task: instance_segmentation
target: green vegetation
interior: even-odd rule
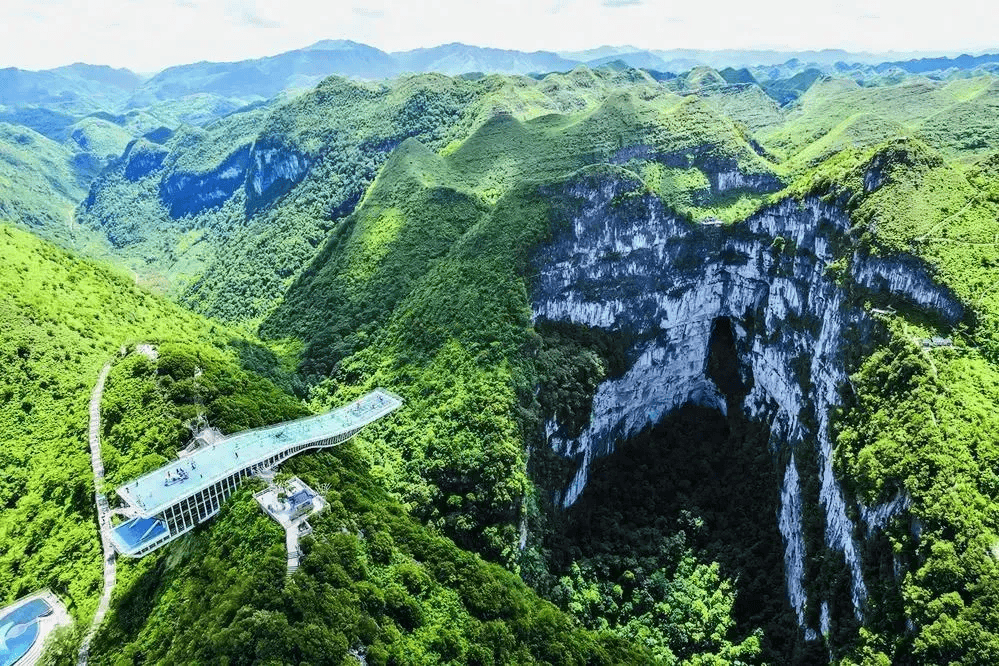
[[[860,654],[871,660],[877,652],[894,661],[907,654],[919,663],[990,663],[999,658],[995,620],[992,610],[999,591],[999,566],[996,562],[996,545],[999,541],[996,511],[997,418],[994,407],[999,396],[999,372],[975,350],[965,346],[932,350],[919,349],[900,326],[894,326],[892,338],[864,362],[853,378],[855,392],[840,423],[837,454],[838,471],[868,507],[900,493],[912,498],[911,520],[892,522],[884,538],[873,544],[869,560],[875,568],[900,563],[906,573],[896,586],[885,580],[875,590],[873,621],[861,633]],[[899,631],[908,618],[916,626],[913,632]]]
[[[280,532],[242,490],[216,521],[154,557],[122,566],[122,586],[95,648],[100,661],[338,662],[363,649],[369,663],[708,663],[825,660],[826,645],[803,642],[783,590],[782,539],[774,524],[781,475],[759,424],[687,407],[596,464],[587,490],[572,511],[554,511],[552,499],[572,465],[546,449],[542,424],[553,415],[579,433],[598,385],[626,370],[627,335],[531,322],[530,298],[534,253],[574,211],[573,188],[626,180],[693,222],[718,219],[733,225],[773,200],[817,195],[849,213],[853,227],[825,272],[853,297],[852,252],[911,257],[961,300],[969,313],[955,329],[911,311],[890,314],[855,350],[855,372],[834,420],[836,469],[849,496],[871,506],[902,495],[913,500],[908,516],[862,542],[872,598],[862,628],[851,623],[841,557],[824,549],[818,517],[806,516],[808,585],[836,607],[829,646],[843,662],[989,663],[999,659],[995,607],[999,527],[994,417],[999,364],[999,139],[994,122],[998,85],[989,73],[959,81],[826,77],[790,64],[775,75],[701,69],[669,82],[620,66],[532,77],[411,75],[385,84],[329,78],[313,90],[133,143],[95,183],[71,233],[53,232],[81,191],[63,146],[18,128],[2,135],[10,183],[21,168],[41,176],[0,205],[48,235],[121,262],[136,274],[122,278],[3,226],[5,308],[3,432],[13,444],[1,454],[0,585],[12,597],[44,584],[67,596],[78,619],[92,612],[100,571],[85,443],[86,397],[98,369],[124,342],[155,341],[162,355],[153,363],[134,353],[117,362],[108,383],[104,429],[109,486],[156,466],[181,445],[199,418],[230,431],[296,416],[339,405],[378,385],[402,394],[407,405],[339,451],[294,460],[287,468],[330,490],[331,510],[316,521],[300,571],[286,582]],[[221,114],[225,103],[206,98],[117,121],[82,122],[80,139],[100,153],[157,118]],[[136,281],[154,286],[196,311],[260,332],[270,347],[137,290]],[[805,495],[818,497],[815,455],[798,453]],[[923,349],[918,340],[935,335],[954,337],[955,347]]]
[[[121,155],[127,145],[133,139],[133,134],[126,128],[100,117],[88,116],[73,125],[69,128],[69,138],[77,147],[80,151],[93,154],[97,158],[107,163]]]
[[[806,649],[796,638],[797,626],[783,591],[783,544],[775,522],[759,521],[759,514],[774,515],[778,509],[780,481],[766,445],[769,432],[738,417],[727,419],[711,409],[687,407],[618,446],[615,456],[595,462],[586,490],[564,517],[566,525],[554,531],[544,546],[551,549],[554,570],[567,572],[558,579],[540,582],[561,605],[592,627],[607,627],[622,636],[638,638],[654,648],[661,663],[697,662],[708,654],[720,655],[724,663],[743,662],[789,663],[794,650]]]
[[[475,196],[456,207],[494,203],[519,180],[560,178],[585,165],[609,161],[663,161],[675,168],[740,169],[746,173],[772,175],[773,167],[748,143],[746,130],[696,98],[680,99],[649,78],[581,68],[565,74],[552,74],[539,81],[530,78],[490,76],[475,80],[429,75],[403,77],[390,85],[353,82],[334,78],[284,103],[233,114],[201,129],[177,132],[164,146],[167,154],[147,163],[132,149],[120,163],[103,175],[78,213],[80,224],[109,238],[116,256],[147,281],[201,312],[232,321],[258,321],[265,317],[311,261],[316,261],[325,240],[348,232],[352,223],[344,220],[363,198],[393,198],[384,207],[419,207],[421,194],[410,202],[389,187],[366,193],[391,152],[411,137],[443,156],[446,164],[419,167],[442,187]],[[270,174],[271,150],[305,168],[290,180]],[[254,146],[245,173],[230,177],[234,159],[253,142]],[[717,215],[704,194],[688,205],[696,217]],[[198,195],[221,189],[227,198],[196,203]],[[192,183],[199,179],[203,184],[177,194],[169,189],[171,183]],[[105,249],[93,244],[88,250],[101,254]]]
[[[17,224],[47,238],[65,240],[72,237],[74,207],[85,195],[84,184],[74,170],[72,151],[27,128],[0,123],[0,218]]]
[[[329,452],[293,460],[287,468],[315,487],[325,488],[330,508],[310,521],[316,531],[303,541],[303,567],[286,580],[282,530],[254,503],[247,488],[226,503],[221,515],[178,547],[123,567],[128,582],[116,596],[111,618],[94,645],[94,663],[185,661],[243,663],[349,664],[350,654],[364,654],[370,664],[502,664],[509,663],[602,664],[648,663],[648,653],[607,632],[588,632],[525,586],[515,575],[462,550],[412,519],[368,473],[369,461],[351,445]]]
[[[513,574],[459,548],[410,517],[376,479],[371,462],[360,447],[348,445],[329,452],[295,459],[285,467],[325,493],[330,508],[310,520],[315,531],[302,542],[303,567],[286,581],[282,530],[258,508],[246,488],[228,502],[219,517],[176,545],[136,562],[120,562],[120,579],[110,617],[90,654],[95,663],[176,660],[339,664],[359,650],[370,663],[509,663],[596,664],[647,663],[650,658],[638,644],[604,631],[588,631],[534,593]],[[135,353],[118,362],[110,375],[103,409],[110,474],[125,478],[159,462],[171,443],[179,443],[182,424],[203,417],[225,429],[247,427],[300,415],[302,405],[264,380],[255,379],[222,353],[199,344],[162,344],[155,362]],[[391,422],[375,428],[391,432]]]
[[[235,360],[221,364],[225,354],[238,358],[229,341],[238,339],[251,346],[257,344],[135,287],[131,279],[86,260],[78,259],[25,232],[0,225],[0,285],[4,285],[0,308],[0,366],[0,426],[6,442],[0,455],[0,587],[2,604],[42,587],[49,587],[65,600],[78,623],[86,623],[94,610],[101,583],[100,556],[87,437],[89,396],[101,366],[119,353],[120,346],[138,341],[186,343],[178,346],[164,345],[168,360],[194,354],[207,372],[195,387],[207,402],[208,413],[221,423],[248,398],[260,404],[253,420],[231,418],[227,423],[236,428],[297,412],[286,399],[275,397],[273,386],[234,366]],[[179,420],[188,418],[184,412],[165,411],[157,392],[129,394],[127,383],[116,389],[111,381],[112,405],[146,405],[152,413],[172,416],[147,433],[141,410],[104,424],[112,439],[123,430],[145,433],[133,452],[136,457],[167,453],[180,436]],[[117,470],[121,445],[110,445],[111,483],[128,469]],[[144,370],[131,356],[126,362],[133,370]],[[173,385],[173,393],[184,394],[183,386]],[[154,436],[172,433],[173,439]]]

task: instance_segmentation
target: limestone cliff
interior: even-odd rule
[[[553,238],[536,254],[532,306],[535,320],[565,321],[627,334],[633,341],[630,368],[621,376],[604,381],[595,392],[588,426],[575,438],[553,417],[546,425],[548,441],[555,451],[580,462],[574,477],[559,499],[569,507],[583,492],[592,460],[613,452],[615,445],[688,401],[723,411],[735,408],[769,424],[774,460],[786,460],[779,516],[774,517],[784,539],[787,595],[807,639],[829,629],[828,606],[820,599],[809,600],[802,580],[806,550],[802,524],[801,473],[794,452],[806,447],[818,460],[819,503],[824,522],[824,547],[840,553],[849,571],[854,615],[862,619],[867,595],[858,540],[865,537],[848,517],[848,503],[833,472],[830,414],[848,380],[846,365],[851,340],[859,340],[874,324],[863,300],[920,309],[951,324],[963,316],[962,304],[935,283],[923,265],[904,257],[877,257],[851,249],[849,219],[843,212],[816,199],[784,200],[732,226],[691,224],[672,213],[628,176],[603,174],[577,177],[569,187],[570,207]],[[735,405],[708,373],[709,345],[715,329],[730,326],[745,390]],[[858,507],[870,533],[908,506],[903,498],[882,507]],[[805,608],[810,602],[821,606],[820,627],[807,626]]]

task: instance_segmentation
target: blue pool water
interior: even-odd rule
[[[48,603],[40,599],[35,599],[0,617],[0,666],[11,666],[29,650],[36,639],[38,634],[37,619],[49,614],[52,610]]]
[[[131,519],[114,529],[111,539],[122,546],[118,549],[123,552],[130,551],[139,547],[145,543],[154,540],[167,532],[167,528],[163,522],[157,519],[140,517]]]

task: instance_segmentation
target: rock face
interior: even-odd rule
[[[205,173],[174,172],[160,183],[160,196],[169,209],[172,217],[176,218],[191,214],[196,214],[208,209],[222,205],[245,181],[249,162],[250,146],[246,145],[229,155],[212,171]]]
[[[613,452],[615,444],[688,402],[724,410],[734,408],[707,372],[709,341],[716,326],[731,326],[739,359],[738,372],[750,390],[736,407],[770,424],[774,460],[790,460],[783,474],[782,507],[775,519],[784,538],[787,595],[807,639],[817,639],[820,629],[828,632],[829,612],[824,600],[809,599],[802,581],[806,549],[802,523],[803,502],[800,473],[793,452],[807,446],[818,460],[820,510],[825,522],[824,546],[840,554],[850,574],[854,615],[862,619],[867,594],[857,538],[864,538],[847,515],[847,502],[833,473],[829,415],[847,378],[844,355],[851,339],[857,339],[874,324],[856,296],[920,308],[952,323],[963,315],[961,304],[933,281],[925,269],[910,259],[851,255],[847,266],[837,260],[836,248],[847,248],[849,221],[844,213],[815,199],[783,201],[731,227],[692,224],[678,218],[626,177],[593,176],[576,178],[567,192],[576,205],[552,239],[535,257],[537,275],[531,299],[535,319],[561,320],[627,334],[636,341],[629,353],[634,362],[624,375],[601,383],[594,396],[589,425],[577,438],[553,418],[547,425],[548,442],[558,453],[581,461],[573,480],[560,496],[563,507],[573,504],[585,487],[591,461]],[[863,508],[869,531],[883,526],[889,515],[908,506],[899,499],[890,506]],[[821,606],[820,627],[806,626],[805,606]]]
[[[105,176],[95,181],[84,204],[87,209],[93,207],[101,191],[113,188],[120,177],[130,183],[142,182],[143,186],[158,188],[158,202],[173,221],[221,207],[242,190],[246,194],[247,213],[261,209],[292,188],[305,177],[312,162],[307,156],[285,147],[264,146],[248,143],[233,150],[216,164],[201,170],[180,167],[177,158],[167,148],[140,138],[131,143]],[[143,234],[108,229],[109,239],[119,247],[141,241]],[[134,192],[126,191],[114,195],[134,196]],[[132,226],[138,228],[143,225],[136,221]]]
[[[124,175],[127,180],[134,182],[141,180],[161,168],[168,154],[167,150],[145,141],[133,141],[126,149],[122,157],[124,164]]]
[[[256,209],[266,202],[288,191],[304,177],[311,165],[310,159],[305,155],[284,147],[258,145],[253,148],[249,175],[246,184],[247,199],[251,209]]]

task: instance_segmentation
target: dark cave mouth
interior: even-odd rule
[[[746,636],[763,627],[764,659],[782,663],[801,662],[803,646],[797,620],[788,600],[784,572],[784,543],[778,525],[782,479],[781,468],[772,451],[770,423],[748,418],[740,405],[754,385],[751,367],[740,358],[737,328],[753,324],[722,317],[713,320],[704,373],[724,399],[724,404],[708,405],[690,401],[663,416],[659,422],[615,444],[613,452],[592,462],[586,486],[576,502],[564,512],[564,530],[552,552],[556,567],[581,559],[597,562],[612,576],[656,566],[668,566],[671,555],[662,544],[680,542],[693,550],[702,562],[719,562],[722,575],[735,583],[736,599],[733,611],[738,636]]]
[[[730,405],[739,402],[746,396],[753,386],[753,379],[750,367],[741,360],[737,346],[733,320],[726,316],[713,319],[708,343],[706,373]]]
[[[580,558],[600,562],[614,577],[630,570],[640,575],[651,567],[669,566],[675,553],[663,552],[663,544],[680,542],[694,551],[701,562],[719,562],[722,576],[733,581],[737,596],[733,611],[738,636],[745,636],[762,627],[767,660],[789,663],[793,652],[800,647],[800,631],[786,592],[784,573],[784,545],[777,520],[780,504],[781,474],[769,448],[770,430],[768,424],[746,419],[737,410],[726,415],[716,408],[688,403],[665,416],[660,422],[617,444],[615,452],[594,462],[584,492],[565,513],[564,532],[554,561],[566,565]]]

